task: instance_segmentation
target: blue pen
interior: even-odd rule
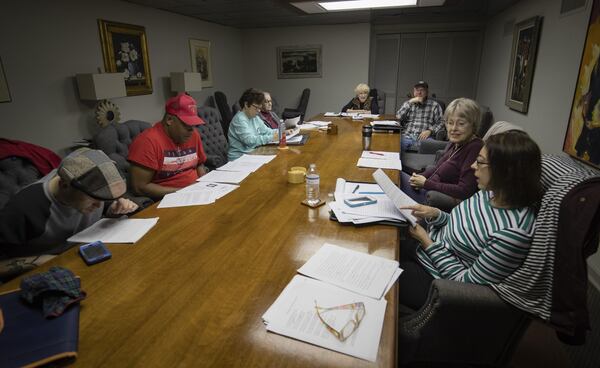
[[[359,194],[386,194],[383,192],[371,192],[365,191],[367,192],[359,192]]]
[[[353,193],[357,193],[355,192],[359,189],[359,185],[356,185],[356,186],[352,192]]]

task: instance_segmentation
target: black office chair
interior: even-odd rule
[[[222,129],[221,119],[218,112],[215,108],[207,106],[198,107],[198,116],[204,120],[205,124],[196,126],[200,133],[203,146],[207,158],[205,165],[209,170],[213,170],[227,163],[227,158],[228,144]]]
[[[300,116],[300,122],[303,122],[309,100],[310,94],[310,88],[305,88],[302,93],[299,104],[298,104],[297,108],[285,108],[282,114],[282,118],[285,119],[293,118],[299,116]]]
[[[221,121],[223,133],[227,139],[227,137],[230,123],[233,117],[233,113],[227,101],[227,99],[224,93],[220,91],[216,91],[214,94],[214,99],[222,119]]]
[[[381,114],[385,113],[385,92],[380,91],[375,88],[371,88],[369,92],[369,96],[374,98],[376,101],[379,109],[377,113]]]

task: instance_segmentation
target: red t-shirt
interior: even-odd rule
[[[155,170],[155,174],[152,182],[164,186],[181,188],[192,184],[198,177],[196,168],[207,160],[198,131],[194,129],[191,137],[184,143],[178,146],[171,139],[166,133],[162,124],[159,122],[152,127],[139,134],[134,140],[129,147],[128,160],[134,163],[150,169]]]

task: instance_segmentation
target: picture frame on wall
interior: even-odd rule
[[[322,49],[321,45],[307,45],[305,46],[283,46],[277,47],[277,75],[278,79],[297,78],[322,78]]]
[[[109,73],[124,73],[127,96],[151,94],[153,91],[150,65],[145,27],[141,26],[121,23],[98,19],[99,30],[104,62],[105,71]]]
[[[506,97],[506,105],[511,109],[524,113],[528,112],[531,89],[536,59],[537,49],[542,20],[541,16],[536,16],[515,24],[513,35],[513,39],[509,73]]]
[[[206,40],[190,39],[189,42],[190,52],[192,71],[195,72],[200,73],[202,78],[202,87],[213,87],[213,80],[211,50],[211,42]]]
[[[0,59],[0,103],[7,102],[11,102],[12,100],[9,88],[1,58]]]
[[[573,99],[563,146],[563,151],[573,157],[587,164],[600,169],[600,48],[600,0],[593,0],[592,8],[589,21]]]

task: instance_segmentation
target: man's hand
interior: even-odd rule
[[[417,224],[413,227],[409,227],[409,234],[420,243],[423,249],[427,249],[433,242],[429,236],[427,232],[421,225]]]
[[[402,209],[408,209],[412,210],[412,214],[417,217],[420,218],[429,218],[433,219],[438,217],[440,213],[440,210],[436,208],[424,205],[418,204],[417,205],[405,206],[399,208]]]
[[[425,130],[419,134],[418,139],[419,141],[424,140],[430,137],[432,133],[432,131],[430,130]]]
[[[413,173],[410,178],[409,181],[410,185],[415,188],[419,189],[424,187],[424,184],[426,180],[426,177]]]
[[[424,97],[420,96],[417,96],[412,98],[408,101],[412,104],[422,104],[424,100]]]
[[[138,205],[132,201],[128,199],[123,198],[119,198],[111,204],[107,211],[107,215],[120,215],[127,214],[133,212],[138,209]]]

